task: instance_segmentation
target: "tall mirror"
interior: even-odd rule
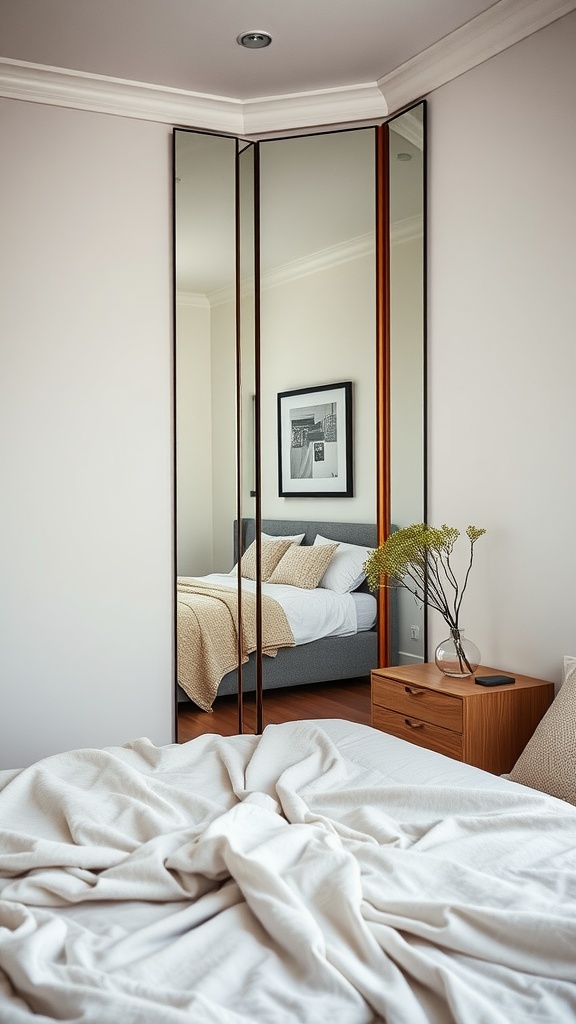
[[[263,590],[285,603],[297,647],[279,650],[275,659],[263,658],[264,721],[321,717],[331,708],[335,714],[341,699],[362,701],[368,721],[369,706],[367,678],[378,659],[376,627],[377,601],[362,585],[347,593],[354,580],[344,578],[356,559],[356,575],[376,540],[376,174],[375,128],[370,128],[266,141],[260,144],[262,511],[264,530],[270,534],[303,536],[296,550],[286,555]],[[341,543],[323,572],[323,560],[333,541]]]
[[[323,717],[324,710],[306,702],[314,689],[326,698],[327,715],[369,721],[369,671],[379,660],[374,598],[360,580],[363,556],[387,530],[425,519],[424,165],[425,161],[424,109],[421,105],[391,121],[387,129],[365,128],[248,144],[183,130],[175,132],[177,335],[176,353],[178,541],[178,576],[210,576],[210,585],[239,589],[235,567],[243,551],[241,612],[250,626],[252,606],[242,608],[244,589],[253,592],[261,658],[253,656],[243,670],[225,672],[211,716],[186,699],[180,703],[178,739],[209,732],[259,731],[268,722],[300,717]],[[393,664],[425,659],[425,618],[411,598],[396,593],[386,605],[386,659]],[[206,451],[210,446],[210,483],[196,472],[197,446]],[[220,247],[222,270],[207,281],[211,253]],[[275,617],[268,599],[283,587],[282,619]],[[209,334],[201,334],[190,309],[202,309]],[[186,252],[196,254],[196,270],[184,277]],[[263,711],[252,707],[252,695],[263,687]],[[235,696],[240,681],[244,698],[238,718]],[[197,402],[203,403],[204,419],[198,433]],[[338,546],[316,579],[332,543]],[[203,557],[191,561],[195,543]],[[386,467],[380,466],[383,436]],[[343,488],[343,466],[351,477]],[[179,661],[185,657],[179,637]]]
[[[210,709],[220,684],[221,670],[234,668],[238,660],[236,633],[230,624],[237,580],[229,576],[234,560],[234,522],[237,516],[241,435],[236,411],[240,360],[239,327],[241,311],[248,324],[249,297],[241,310],[237,282],[241,262],[238,244],[240,218],[246,221],[251,213],[239,204],[239,147],[235,139],[178,130],[174,136],[175,200],[175,384],[177,636],[177,708],[194,707],[203,723],[200,731],[209,731]],[[249,234],[245,234],[242,266],[249,266]],[[219,589],[220,601],[213,602],[205,585]],[[180,719],[177,733],[180,740],[190,738]],[[236,714],[229,732],[238,731]],[[253,195],[253,182],[243,192]],[[208,614],[208,631],[201,619]]]
[[[257,496],[260,486],[258,461],[256,455],[259,443],[259,335],[258,208],[258,153],[256,145],[241,143],[239,147],[237,187],[238,192],[237,231],[238,286],[236,298],[238,326],[237,337],[237,408],[239,437],[238,496],[235,524],[234,564],[246,547],[242,525],[245,520],[254,522],[257,514]],[[258,583],[261,573],[261,552],[259,548],[246,557],[251,563],[238,578],[241,585],[239,592],[239,616],[240,628],[237,672],[230,673],[221,686],[220,692],[229,684],[232,691],[225,703],[226,714],[231,713],[236,686],[239,692],[238,710],[242,732],[260,732],[262,728],[261,713],[261,662],[251,655],[252,661],[245,665],[242,648],[252,651],[261,646],[261,591]]]
[[[426,389],[425,298],[425,105],[420,104],[390,122],[388,138],[389,272],[388,302],[389,306],[389,441],[390,517],[392,528],[403,528],[415,522],[426,521]],[[400,589],[394,592],[390,619],[392,664],[409,664],[426,660],[426,618],[424,610],[407,591]]]

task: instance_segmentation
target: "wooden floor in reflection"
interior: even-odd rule
[[[264,726],[288,721],[308,719],[339,718],[370,726],[370,679],[366,678],[271,690],[264,693]],[[216,733],[220,735],[232,735],[238,733],[238,713],[236,696],[216,698],[212,712],[208,713],[198,709],[191,703],[182,704],[179,708],[178,719],[178,742],[185,742],[205,733]],[[243,716],[243,732],[255,732],[256,718],[253,695],[246,695]]]

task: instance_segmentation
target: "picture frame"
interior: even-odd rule
[[[278,435],[278,492],[280,497],[353,497],[352,381],[307,387],[278,393],[277,400]]]

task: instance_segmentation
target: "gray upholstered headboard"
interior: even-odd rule
[[[319,534],[331,540],[371,547],[376,547],[377,541],[377,530],[375,524],[288,520],[262,519],[262,531],[273,536],[282,536],[296,534],[304,532],[305,536],[302,544],[307,545],[313,544],[315,537]],[[255,538],[255,520],[251,518],[242,520],[242,550],[244,551]],[[236,527],[234,531],[235,547],[235,561],[237,560],[236,547]]]

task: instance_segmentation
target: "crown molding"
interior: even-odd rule
[[[220,132],[247,138],[253,138],[274,132],[328,124],[373,121],[386,116],[387,110],[384,97],[376,82],[324,90],[244,100],[208,95],[63,69],[0,57],[0,96],[32,102],[66,107]]]
[[[175,297],[177,306],[193,307],[198,308],[208,308],[210,304],[207,294],[182,291],[178,290]]]
[[[373,232],[365,234],[334,245],[283,265],[273,270],[265,272],[261,278],[261,287],[266,288],[272,288],[300,278],[305,277],[366,256],[374,255],[375,249],[375,241]]]
[[[243,105],[241,101],[224,97],[213,96],[40,65],[0,57],[0,96],[39,103],[74,108],[156,122],[189,126],[237,135],[243,135]]]
[[[261,274],[261,289],[268,289],[282,285],[366,256],[373,256],[375,252],[374,234],[369,232],[284,264]],[[206,297],[211,307],[234,300],[234,287],[226,286],[208,293]]]
[[[362,257],[375,255],[375,242],[373,233],[368,233],[283,265],[263,274],[261,280],[261,288],[272,288]],[[176,303],[181,306],[210,307],[233,301],[235,294],[235,289],[229,285],[206,294],[176,291]],[[398,245],[421,238],[423,233],[422,217],[416,215],[391,224],[390,243]]]
[[[390,122],[390,129],[412,144],[418,149],[422,151],[424,147],[424,133],[423,124],[411,111],[406,111],[405,113]]]
[[[206,296],[207,301],[210,308],[234,301],[236,293],[234,286],[226,286],[208,293]]]
[[[244,135],[252,140],[264,135],[307,127],[359,124],[368,121],[372,122],[384,119],[389,114],[385,98],[376,81],[337,88],[267,97],[244,101]]]
[[[379,80],[378,85],[384,94],[390,114],[397,111],[468,71],[556,20],[576,9],[576,0],[500,0],[495,5]]]
[[[485,12],[377,81],[330,89],[242,100],[193,92],[37,64],[0,57],[0,93],[3,97],[213,131],[251,139],[304,128],[347,126],[382,120],[556,20],[576,9],[576,0],[500,0]]]
[[[399,245],[408,242],[421,239],[423,235],[423,219],[421,215],[415,215],[399,221],[393,222],[390,227],[390,240],[392,244]]]

